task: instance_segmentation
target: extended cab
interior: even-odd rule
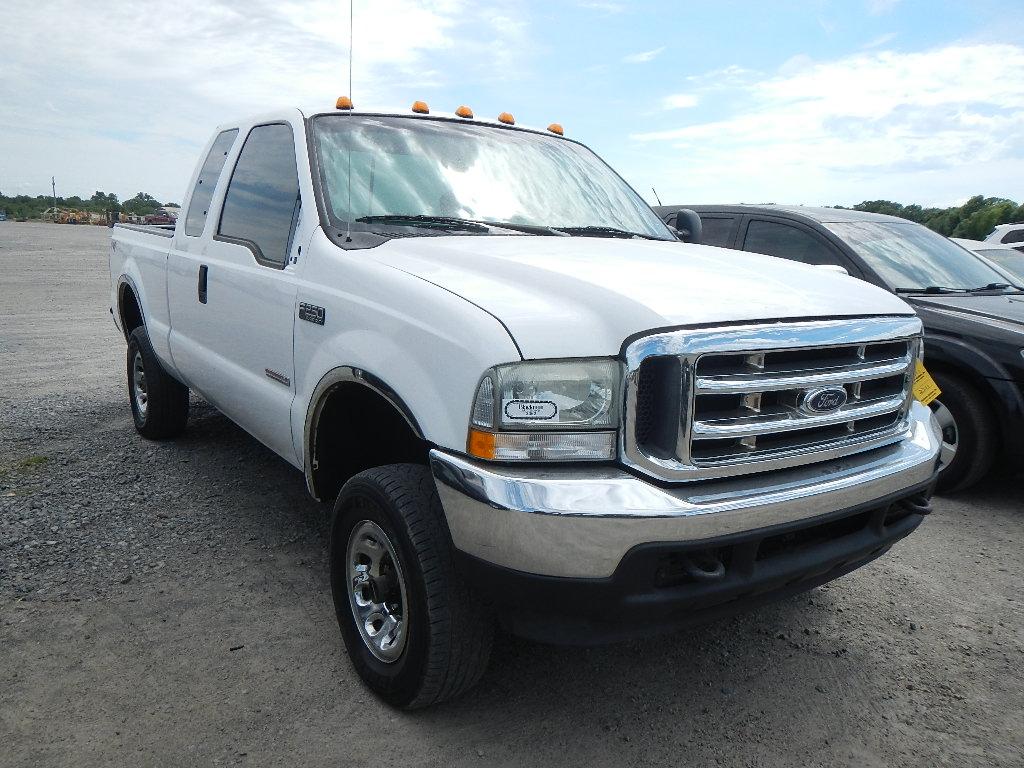
[[[185,429],[191,388],[304,474],[311,495],[332,505],[331,579],[339,625],[355,668],[369,687],[395,706],[416,707],[444,700],[472,686],[486,666],[495,621],[524,637],[595,644],[704,620],[813,587],[868,563],[916,528],[927,512],[941,444],[930,411],[912,395],[921,352],[921,322],[899,297],[848,276],[741,252],[725,263],[718,249],[684,243],[597,155],[553,126],[547,131],[476,119],[464,106],[455,114],[358,112],[341,99],[337,111],[285,111],[222,125],[204,149],[174,230],[116,225],[111,245],[112,312],[127,341],[128,392],[136,427],[146,438],[170,438]]]

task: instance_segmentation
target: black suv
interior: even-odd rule
[[[998,455],[1018,459],[1024,454],[1024,292],[967,250],[921,225],[894,217],[852,210],[771,205],[695,205],[655,207],[666,223],[691,230],[693,225],[679,209],[695,210],[701,221],[699,243],[760,253],[816,265],[840,265],[851,275],[897,293],[913,306],[925,325],[926,364],[943,393],[931,406],[943,430],[945,464],[938,481],[939,490],[954,491],[974,485],[988,472]]]

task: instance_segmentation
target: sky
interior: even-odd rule
[[[679,2],[596,0],[472,2],[468,0],[354,0],[353,98],[358,108],[402,108],[420,99],[445,112],[467,103],[481,117],[511,111],[519,123],[542,127],[555,120],[608,161],[650,203],[681,204],[727,202],[850,205],[870,198],[948,207],[976,194],[1023,200],[1024,189],[1024,4],[1018,0],[830,0]],[[71,0],[5,0],[0,20],[0,190],[5,194],[49,194],[52,174],[60,196],[113,192],[125,199],[145,190],[165,202],[180,202],[199,152],[217,124],[286,105],[331,109],[337,96],[348,92],[349,10],[348,0],[178,0],[171,4]]]

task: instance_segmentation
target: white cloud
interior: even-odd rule
[[[142,189],[165,199],[180,200],[199,148],[219,122],[285,105],[333,105],[335,98],[348,90],[349,5],[338,0],[183,0],[166,14],[146,5],[119,5],[115,13],[104,12],[78,0],[15,0],[5,4],[0,32],[0,105],[0,183],[38,193],[48,189],[50,173],[57,174],[58,193],[87,194],[97,188],[129,196]],[[459,73],[464,82],[491,82],[515,77],[531,54],[520,10],[508,2],[500,15],[467,0],[355,0],[354,99],[357,105],[388,105],[427,95],[443,84],[442,68]]]
[[[881,15],[890,12],[901,0],[867,0],[866,4],[868,12],[873,15]]]
[[[740,103],[731,116],[712,122],[686,124],[632,135],[640,143],[669,142],[675,156],[683,159],[675,164],[676,178],[707,181],[723,199],[842,202],[885,196],[885,184],[909,184],[911,179],[929,186],[905,195],[905,199],[919,199],[947,187],[950,197],[962,195],[966,180],[986,169],[989,177],[1003,167],[1003,188],[1024,169],[1024,47],[994,45],[956,45],[918,53],[901,54],[890,51],[863,53],[830,62],[813,63],[793,73],[770,76],[747,74],[743,82],[732,84]],[[989,186],[985,194],[1001,194]],[[672,186],[658,180],[659,189]]]
[[[889,32],[880,35],[863,45],[862,48],[869,49],[881,47],[894,40],[897,36],[895,32]]]
[[[576,4],[581,8],[600,11],[606,14],[617,14],[625,11],[627,6],[623,3],[598,0],[579,0]]]
[[[622,62],[632,64],[649,62],[659,55],[665,50],[664,46],[658,48],[642,52],[631,54],[623,57]]]
[[[699,103],[699,99],[697,95],[690,93],[682,93],[666,96],[661,101],[661,105],[663,109],[669,110],[673,109],[690,108],[694,107]]]

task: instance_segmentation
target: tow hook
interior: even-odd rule
[[[923,515],[929,515],[932,511],[932,507],[928,498],[923,493],[911,496],[904,499],[899,502],[903,508],[912,513]]]
[[[719,557],[710,552],[698,552],[683,555],[680,564],[687,576],[695,581],[704,582],[717,581],[725,576],[725,566]]]

